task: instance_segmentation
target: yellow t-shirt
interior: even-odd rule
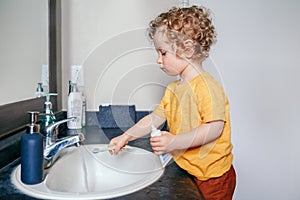
[[[229,103],[222,87],[208,72],[204,72],[187,83],[181,84],[177,81],[169,84],[160,103],[153,112],[158,116],[166,118],[171,134],[179,134],[189,132],[205,123],[217,120],[222,120],[225,122],[223,131],[219,138],[214,141],[196,148],[172,152],[175,162],[182,168],[195,177],[200,180],[205,180],[221,176],[230,169],[233,160],[231,138],[229,110]]]

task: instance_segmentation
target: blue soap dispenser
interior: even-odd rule
[[[26,132],[27,133],[22,136],[21,141],[21,181],[26,184],[32,185],[33,184],[37,184],[43,181],[43,137],[40,133],[40,128],[38,124],[36,123],[39,112],[33,111],[29,111],[30,117],[30,123],[27,128]]]

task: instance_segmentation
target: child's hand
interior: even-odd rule
[[[119,151],[123,151],[122,150],[125,146],[126,145],[128,144],[128,138],[129,138],[127,134],[125,133],[121,135],[112,139],[109,144],[108,146],[114,146],[114,150],[111,150],[110,153],[112,155],[117,155]]]
[[[175,138],[176,136],[173,135],[166,131],[161,131],[162,133],[162,135],[160,136],[151,137],[150,139],[150,143],[155,154],[160,155],[166,153],[168,153],[176,149],[174,144]]]

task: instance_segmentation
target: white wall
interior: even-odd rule
[[[63,73],[63,107],[65,110],[67,103],[66,104],[68,90],[67,85],[70,78],[70,65],[82,65],[84,69],[84,75],[85,87],[84,92],[87,99],[87,109],[91,111],[97,111],[99,105],[104,103],[125,104],[137,104],[137,109],[144,110],[150,110],[159,100],[163,94],[164,88],[172,79],[161,72],[156,62],[156,53],[146,35],[146,31],[149,21],[155,17],[160,12],[165,11],[172,6],[177,5],[178,1],[163,1],[157,0],[153,1],[145,0],[112,0],[108,1],[100,0],[64,0],[62,3],[62,29]]]
[[[234,162],[238,176],[238,182],[235,199],[240,200],[263,200],[267,199],[278,200],[284,199],[295,200],[300,199],[300,192],[299,188],[300,182],[300,149],[298,143],[300,136],[298,126],[300,107],[300,81],[299,77],[300,69],[300,25],[298,21],[299,17],[300,2],[296,0],[281,1],[277,0],[255,0],[251,1],[231,0],[222,3],[216,0],[200,1],[213,11],[218,33],[218,41],[211,55],[221,73],[223,83],[229,97],[231,105],[232,133],[235,158]]]
[[[208,70],[214,72],[223,84],[225,88],[231,104],[232,132],[235,159],[234,163],[238,177],[238,183],[235,195],[236,200],[270,199],[274,200],[289,199],[293,200],[300,199],[299,187],[300,183],[300,150],[297,144],[300,138],[297,123],[299,119],[300,105],[300,81],[298,77],[300,64],[300,26],[298,20],[300,16],[299,10],[300,2],[296,0],[281,1],[277,0],[252,1],[230,0],[223,2],[215,0],[195,2],[207,6],[212,10],[218,34],[218,43],[212,48],[211,57],[206,63]],[[146,26],[149,20],[172,5],[176,1],[155,1],[139,0],[133,1],[63,0],[63,61],[64,103],[66,102],[67,84],[70,77],[70,65],[82,64],[85,69],[86,94],[88,98],[89,110],[97,110],[98,103],[136,103],[141,110],[151,108],[159,99],[162,94],[164,84],[169,81],[156,67],[154,63],[156,55],[149,47],[144,37],[142,28]],[[220,75],[216,74],[219,70]]]

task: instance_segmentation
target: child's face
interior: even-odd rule
[[[181,75],[188,63],[185,59],[182,58],[177,55],[176,54],[169,43],[165,42],[167,40],[166,39],[161,31],[157,31],[154,36],[153,39],[154,45],[157,51],[158,55],[157,63],[161,65],[161,69],[167,74],[171,76],[174,76]]]

